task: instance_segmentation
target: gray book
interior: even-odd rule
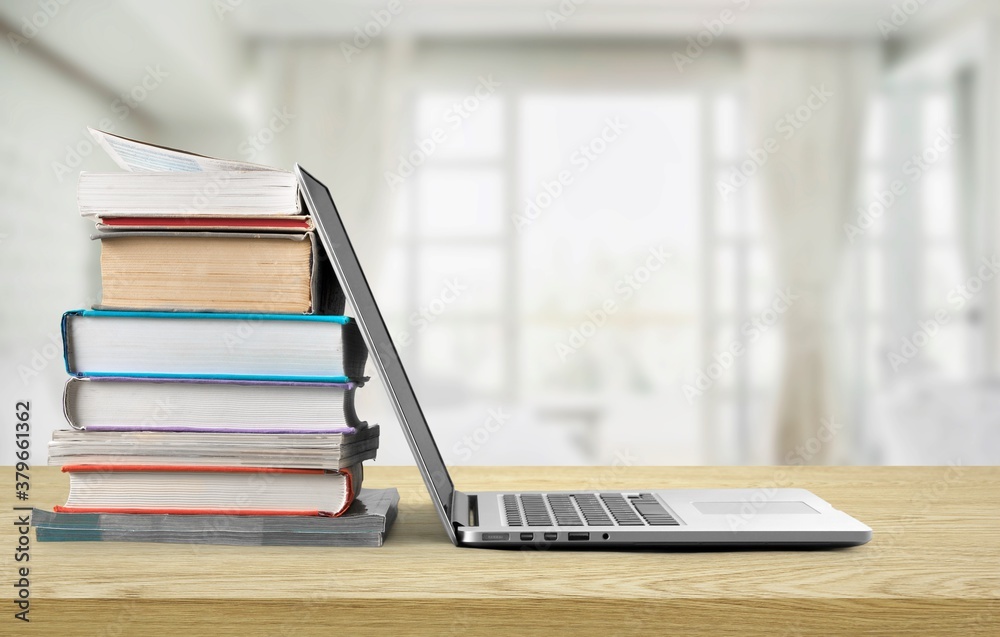
[[[263,546],[381,546],[397,515],[399,496],[396,489],[372,489],[364,488],[346,513],[339,517],[187,515],[149,514],[98,514],[58,513],[37,509],[32,511],[31,524],[36,528],[37,541],[115,541]]]

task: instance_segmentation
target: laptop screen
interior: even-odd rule
[[[451,523],[451,511],[454,486],[415,395],[329,191],[323,184],[297,165],[296,171],[307,206],[314,218],[318,235],[336,272],[337,278],[350,304],[355,310],[360,329],[369,351],[369,356],[379,373],[427,486],[450,536],[454,540],[454,529]]]

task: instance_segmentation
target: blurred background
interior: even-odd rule
[[[459,464],[994,464],[1000,462],[1000,253],[1000,6],[992,2],[937,0],[259,0],[5,0],[0,9],[0,407],[31,400],[36,464],[53,429],[63,427],[59,315],[99,300],[99,248],[74,203],[78,172],[117,170],[88,137],[87,125],[189,151],[289,168],[297,161],[331,186],[447,462]],[[382,464],[412,462],[379,383],[359,393],[361,417],[383,424]],[[12,463],[11,436],[4,435],[1,462]]]

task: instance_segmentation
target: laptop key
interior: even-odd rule
[[[600,497],[614,520],[620,526],[645,526],[644,522],[635,512],[630,504],[621,493],[601,493]]]
[[[583,522],[578,515],[569,495],[565,494],[554,494],[552,495],[547,495],[548,502],[559,526],[582,526]]]
[[[574,494],[572,497],[576,503],[588,526],[615,526],[610,518],[606,513],[595,495],[591,494]]]
[[[524,516],[528,526],[553,526],[552,520],[550,516],[545,502],[540,494],[522,494],[520,497],[522,507],[524,512]]]
[[[503,497],[503,504],[507,525],[515,527],[522,526],[522,520],[516,497],[512,494],[505,494]]]
[[[629,496],[633,506],[640,516],[651,526],[679,526],[679,524],[656,499],[654,495],[646,493],[635,496]]]

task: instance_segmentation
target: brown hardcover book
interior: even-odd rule
[[[101,243],[102,309],[128,310],[206,311],[265,313],[340,314],[344,310],[344,297],[325,264],[325,252],[317,248],[314,233],[251,233],[229,232],[144,232],[119,231],[94,235]]]

